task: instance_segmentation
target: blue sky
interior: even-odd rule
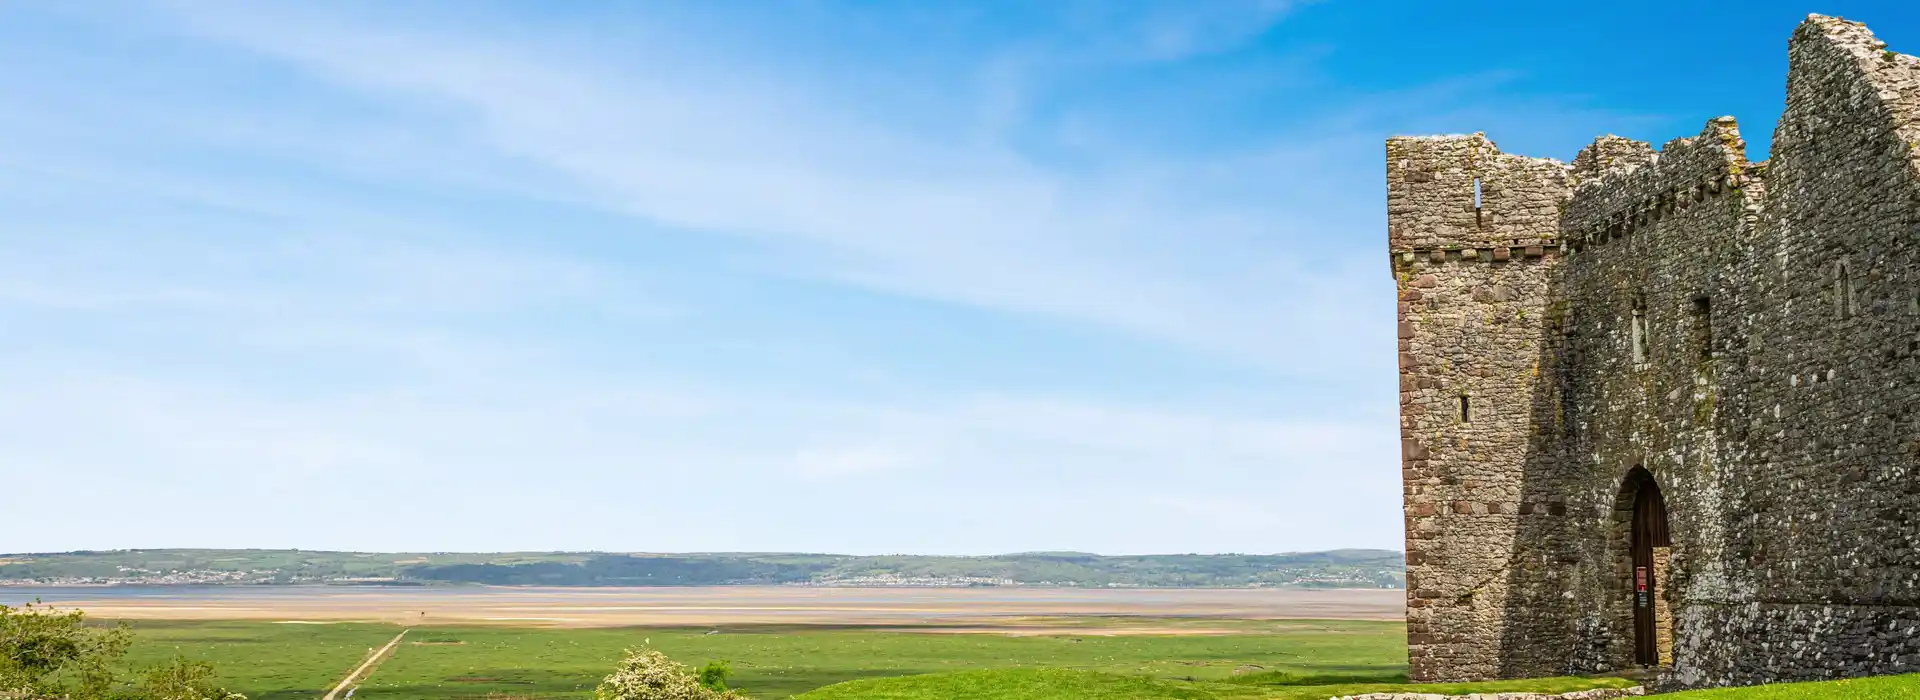
[[[0,469],[11,489],[0,551],[182,546],[427,550],[798,551],[972,553],[1065,549],[1105,552],[1269,552],[1401,545],[1391,282],[1385,260],[1383,139],[1392,134],[1485,131],[1507,151],[1565,159],[1602,132],[1662,142],[1732,113],[1761,158],[1782,102],[1788,32],[1810,10],[1864,20],[1901,52],[1920,50],[1920,10],[1906,3],[1495,3],[1215,1],[884,3],[790,1],[0,4]]]

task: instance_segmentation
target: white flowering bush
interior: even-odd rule
[[[211,664],[176,657],[171,662],[149,669],[138,696],[146,700],[247,700],[246,696],[226,690],[215,683],[215,673]]]
[[[745,697],[731,691],[718,691],[702,686],[696,676],[685,667],[654,649],[629,649],[617,669],[603,680],[595,691],[595,700],[744,700]]]

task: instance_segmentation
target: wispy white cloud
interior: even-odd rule
[[[1158,6],[1140,23],[1145,39],[1137,44],[1145,57],[1155,60],[1183,59],[1237,47],[1267,31],[1289,11],[1305,3],[1298,0],[1251,0],[1210,6],[1194,4]]]
[[[1427,90],[1317,106],[1282,129],[1254,129],[1220,149],[1168,148],[1134,131],[1142,122],[1129,104],[1060,106],[1075,79],[1223,55],[1284,24],[1292,3],[1162,3],[1146,10],[1095,2],[1060,9],[1058,33],[970,47],[946,74],[922,77],[814,72],[644,21],[587,29],[562,23],[433,22],[431,7],[161,3],[149,11],[54,10],[185,56],[186,65],[82,65],[82,80],[0,73],[0,93],[25,95],[36,110],[0,110],[0,202],[23,213],[0,232],[0,321],[33,342],[0,344],[0,471],[97,485],[90,494],[118,518],[74,520],[48,500],[16,513],[28,548],[189,544],[360,548],[768,549],[965,552],[1068,548],[1106,551],[1295,550],[1399,542],[1390,363],[1391,288],[1376,244],[1378,123],[1409,104],[1448,105],[1466,87]],[[856,298],[841,315],[871,314],[874,337],[913,336],[921,322],[1015,330],[897,345],[829,337],[819,357],[793,351],[843,329],[795,329],[796,296]],[[1041,346],[1074,375],[1056,383],[979,379]],[[1272,77],[1266,90],[1308,90],[1311,52]],[[870,384],[849,381],[880,366],[908,375]],[[767,366],[699,356],[734,347]],[[1202,378],[1169,390],[1168,370]]]
[[[1322,328],[1336,341],[1306,345],[1278,342],[1270,329],[1314,322],[1326,303],[1368,294],[1359,256],[1320,247],[1288,245],[1310,235],[1290,225],[1282,182],[1268,199],[1220,200],[1181,184],[1224,163],[1164,161],[1148,167],[1081,176],[1050,170],[990,144],[948,142],[942,134],[905,131],[857,108],[859,92],[796,92],[762,67],[737,66],[685,46],[620,43],[630,63],[655,69],[620,73],[590,47],[564,46],[564,37],[499,39],[422,26],[383,26],[377,32],[313,10],[181,4],[180,15],[193,30],[284,61],[346,88],[378,97],[397,114],[523,166],[522,188],[692,230],[758,240],[784,252],[786,273],[840,280],[887,291],[1091,322],[1284,370],[1343,364],[1378,325],[1352,322]],[[1259,2],[1236,13],[1177,12],[1130,21],[1186,53],[1270,24],[1285,7]],[[1230,176],[1259,181],[1282,173],[1242,160]]]

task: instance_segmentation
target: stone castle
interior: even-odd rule
[[[1660,149],[1618,137],[1601,137],[1568,164],[1501,153],[1484,135],[1396,138],[1387,143],[1389,242],[1398,300],[1410,673],[1417,681],[1461,680],[1651,669],[1664,685],[1705,686],[1920,671],[1920,59],[1892,52],[1858,23],[1812,15],[1791,36],[1786,106],[1767,162],[1750,162],[1734,120],[1722,117]]]

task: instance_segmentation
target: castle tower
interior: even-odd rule
[[[1410,676],[1417,681],[1500,677],[1508,579],[1520,513],[1536,506],[1522,501],[1522,485],[1529,460],[1552,459],[1551,433],[1535,426],[1555,409],[1543,397],[1543,337],[1553,311],[1547,287],[1558,256],[1559,213],[1570,192],[1570,170],[1559,162],[1503,154],[1481,134],[1393,139],[1387,143],[1389,243],[1398,292],[1398,331],[1406,538]]]
[[[1920,58],[1891,51],[1859,23],[1813,15],[1796,30],[1788,47],[1787,101],[1766,162],[1752,162],[1733,118],[1711,118],[1699,133],[1660,146],[1604,136],[1566,165],[1503,154],[1481,135],[1389,139],[1389,244],[1398,292],[1410,675],[1421,682],[1560,675],[1643,668],[1660,688],[1834,678],[1920,671],[1920,379]]]

